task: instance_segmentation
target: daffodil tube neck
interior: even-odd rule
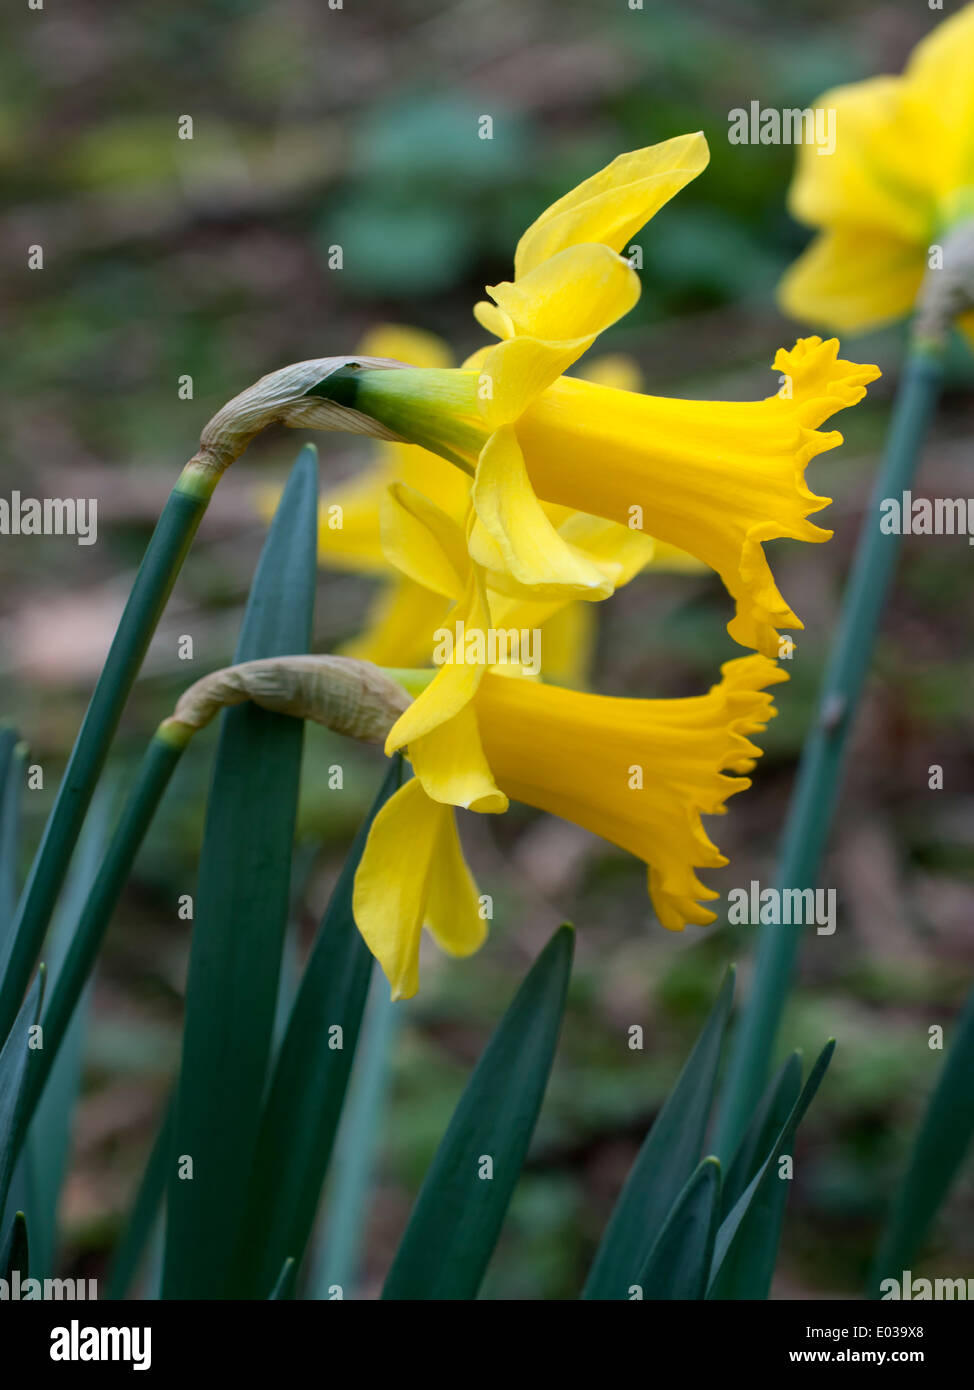
[[[384,368],[357,367],[335,372],[311,387],[305,395],[328,401],[357,417],[370,418],[401,441],[416,444],[439,455],[471,475],[488,433],[477,406],[478,376],[476,371],[414,367]]]
[[[974,310],[974,216],[952,225],[939,247],[939,257],[929,265],[919,293],[913,332],[914,345],[921,351],[942,352],[958,318]]]

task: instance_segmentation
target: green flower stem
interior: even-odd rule
[[[21,1118],[23,1134],[40,1097],[98,954],[104,935],[151,821],[192,731],[183,726],[158,731],[150,742],[81,915],[42,1018],[43,1047],[32,1051]]]
[[[92,796],[119,721],[150,642],[218,478],[218,471],[193,462],[187,465],[169,497],[150,540],[63,777],[19,905],[0,975],[0,1037],[6,1036],[15,1017],[38,955]]]
[[[889,590],[900,545],[900,536],[880,532],[880,502],[887,497],[898,497],[910,487],[943,380],[942,356],[926,345],[916,344],[907,358],[897,396],[885,454],[862,529],[818,703],[817,717],[806,739],[784,827],[777,878],[778,889],[814,887],[838,800],[845,750],[867,674],[886,597]],[[781,925],[759,926],[753,983],[735,1035],[719,1120],[715,1151],[724,1159],[731,1157],[765,1084],[798,951],[799,928]]]

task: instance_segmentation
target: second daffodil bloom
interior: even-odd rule
[[[389,529],[390,499],[401,516],[401,498],[408,496],[428,504],[443,526],[460,531],[461,550],[471,508],[471,478],[439,456],[416,445],[382,441],[375,444],[375,461],[360,474],[327,490],[319,500],[319,559],[326,568],[368,575],[383,581],[360,633],[337,649],[343,654],[393,668],[425,665],[435,653],[436,635],[446,621],[457,621],[451,610],[461,595],[453,579],[444,589],[441,571],[414,555],[402,565],[402,525]],[[569,685],[584,684],[596,633],[592,605],[573,602],[561,591],[554,600],[524,589],[514,598],[506,575],[499,575],[505,594],[486,588],[491,612],[498,626],[543,630],[544,678]],[[638,570],[697,572],[703,567],[690,556],[636,532],[552,507],[547,510],[559,530],[577,545],[600,550],[603,559],[612,562],[612,581],[588,598],[602,597]],[[361,352],[372,357],[404,360],[433,370],[450,364],[449,348],[429,332],[389,323],[372,329],[361,345]],[[630,390],[639,389],[639,371],[628,356],[600,356],[585,364],[585,379]],[[270,520],[281,490],[264,487],[258,494],[258,508]],[[430,536],[430,550],[435,553],[436,539]],[[388,517],[384,542],[382,518]]]
[[[789,203],[794,216],[820,233],[786,275],[779,290],[783,307],[798,319],[829,324],[839,331],[863,332],[911,313],[936,247],[942,248],[944,269],[949,270],[951,233],[974,215],[974,4],[943,22],[916,47],[901,77],[881,76],[826,92],[814,105],[835,111],[836,148],[826,157],[812,144],[801,145]],[[974,339],[974,311],[958,320]]]
[[[647,864],[649,893],[661,924],[672,930],[713,921],[714,914],[699,903],[719,896],[700,882],[695,871],[727,863],[705,831],[700,817],[723,813],[727,799],[750,785],[747,775],[762,750],[752,741],[776,712],[766,688],[788,677],[765,657],[754,655],[727,662],[717,685],[701,697],[659,700],[626,699],[573,692],[493,670],[484,675],[469,708],[470,723],[426,758],[422,738],[408,749],[416,775],[388,800],[374,821],[355,881],[353,905],[358,928],[389,979],[394,998],[413,996],[418,987],[420,938],[424,923],[442,948],[461,957],[479,949],[488,925],[456,835],[454,803],[487,812],[503,812],[511,798],[569,820],[637,856]],[[490,780],[470,802],[471,779],[481,779],[485,764]]]
[[[479,319],[502,339],[458,370],[368,369],[331,377],[315,391],[381,422],[401,438],[422,444],[472,473],[475,520],[467,535],[470,554],[482,569],[543,593],[592,598],[605,592],[606,575],[561,534],[549,505],[598,516],[643,533],[691,555],[720,574],[737,607],[728,629],[737,642],[774,658],[779,652],[778,628],[802,624],[778,590],[763,552],[763,542],[780,537],[821,542],[831,535],[807,520],[830,500],[815,496],[805,484],[804,469],[812,457],[841,443],[841,434],[819,428],[830,416],[860,400],[879,369],[840,359],[837,342],[808,338],[774,358],[781,389],[763,401],[742,403],[669,400],[566,377],[563,372],[639,298],[639,276],[619,253],[642,224],[705,166],[709,152],[699,133],[621,156],[543,213],[521,238],[515,258],[515,280],[490,289],[494,303],[478,306]]]

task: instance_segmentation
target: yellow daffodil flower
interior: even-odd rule
[[[455,526],[465,531],[471,505],[471,479],[439,456],[415,445],[379,442],[375,461],[366,471],[322,494],[319,507],[319,558],[326,567],[378,577],[384,582],[370,609],[363,631],[340,647],[341,653],[394,668],[419,666],[430,661],[435,635],[447,620],[458,595],[443,592],[411,575],[422,572],[422,564],[405,573],[384,553],[381,520],[388,487],[399,483],[427,498]],[[595,636],[592,608],[586,605],[568,605],[564,594],[554,603],[522,590],[519,602],[487,586],[496,624],[534,630],[543,626],[544,677],[556,683],[579,685],[585,680]],[[680,550],[601,522],[587,528],[610,560],[613,547],[629,573],[641,567],[662,571],[698,572],[703,566]],[[433,335],[408,327],[381,324],[367,335],[361,351],[372,357],[400,359],[429,370],[450,365],[449,348]],[[586,362],[582,370],[586,380],[626,390],[638,389],[641,377],[632,359],[618,353]],[[270,518],[279,499],[279,489],[265,488],[257,495],[260,512]],[[560,527],[573,516],[569,509],[549,507],[547,513]],[[502,574],[497,581],[510,588]]]
[[[835,111],[836,149],[823,157],[813,144],[801,145],[788,205],[796,219],[819,230],[819,234],[784,277],[779,291],[783,307],[798,319],[828,324],[842,332],[861,332],[910,314],[935,248],[947,241],[952,229],[974,217],[974,5],[968,5],[939,26],[916,47],[901,77],[882,76],[826,92],[814,105]],[[958,322],[974,336],[973,312]]]
[[[562,376],[527,407],[515,425],[502,427],[486,438],[477,407],[478,377],[473,371],[420,372],[409,369],[367,371],[356,382],[358,408],[382,419],[404,437],[422,437],[431,448],[477,466],[473,494],[477,518],[468,546],[475,561],[496,574],[508,571],[519,585],[550,593],[583,591],[561,585],[566,552],[577,576],[584,570],[592,590],[605,585],[606,574],[580,556],[556,530],[537,498],[633,528],[691,555],[717,572],[737,605],[728,629],[733,639],[774,659],[779,653],[779,627],[802,628],[801,621],[779,592],[763,551],[763,542],[780,537],[819,542],[832,534],[807,520],[831,500],[811,493],[803,477],[809,460],[843,442],[841,433],[818,429],[831,415],[858,402],[879,369],[839,359],[837,340],[801,339],[791,351],[779,350],[773,365],[781,384],[776,394],[754,403],[683,401],[637,394]]]
[[[486,937],[486,916],[457,838],[453,807],[461,804],[482,812],[500,812],[512,798],[578,824],[642,859],[648,866],[648,890],[661,924],[672,931],[714,920],[714,913],[699,904],[719,896],[699,882],[695,870],[727,863],[704,830],[701,816],[724,813],[727,798],[749,786],[747,775],[762,751],[751,740],[777,712],[765,688],[788,677],[764,656],[752,655],[725,663],[721,681],[704,696],[669,700],[624,699],[573,692],[496,671],[485,673],[470,704],[452,724],[444,727],[433,751],[421,737],[407,749],[416,775],[387,802],[375,820],[356,876],[353,903],[358,928],[388,977],[394,998],[413,996],[418,987],[420,934],[425,923],[442,949],[460,957],[476,951]]]
[[[516,586],[550,596],[599,598],[606,593],[607,575],[563,535],[555,507],[603,517],[691,555],[720,574],[738,609],[728,629],[738,642],[774,658],[780,650],[777,627],[802,625],[778,591],[762,550],[763,542],[780,536],[820,542],[830,535],[806,519],[830,501],[810,493],[803,476],[809,458],[842,442],[840,434],[817,429],[832,414],[859,401],[879,369],[840,360],[837,342],[806,338],[774,359],[782,386],[776,395],[755,403],[673,401],[565,377],[564,372],[638,298],[639,278],[619,253],[637,229],[707,164],[708,150],[702,134],[685,136],[619,158],[551,207],[523,234],[515,256],[515,280],[490,289],[493,304],[477,305],[478,319],[502,340],[455,370],[374,369],[337,373],[314,389],[457,464],[472,475],[475,518],[467,539],[471,556],[500,589],[504,573]]]

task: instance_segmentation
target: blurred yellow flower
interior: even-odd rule
[[[549,812],[588,829],[642,859],[648,866],[648,890],[661,924],[672,930],[713,921],[715,915],[699,903],[719,896],[700,882],[694,870],[727,863],[706,834],[700,816],[724,813],[727,798],[750,785],[747,775],[762,751],[751,740],[777,712],[765,687],[786,680],[787,675],[764,657],[753,655],[725,663],[721,681],[702,697],[665,700],[624,699],[577,693],[494,671],[484,674],[472,701],[456,719],[408,746],[416,776],[388,801],[375,820],[354,884],[354,913],[360,931],[388,977],[394,998],[412,996],[418,987],[418,952],[424,923],[444,950],[459,956],[474,952],[486,937],[486,915],[456,837],[453,805],[494,813],[506,809],[509,798]]]
[[[836,152],[823,158],[812,144],[801,146],[788,206],[798,220],[820,230],[819,234],[786,274],[779,289],[782,306],[797,319],[826,324],[842,332],[860,332],[910,314],[934,251],[957,225],[974,216],[974,7],[970,4],[941,24],[918,45],[901,77],[882,76],[826,92],[814,105],[836,111]],[[974,333],[973,312],[959,321],[969,334]]]

